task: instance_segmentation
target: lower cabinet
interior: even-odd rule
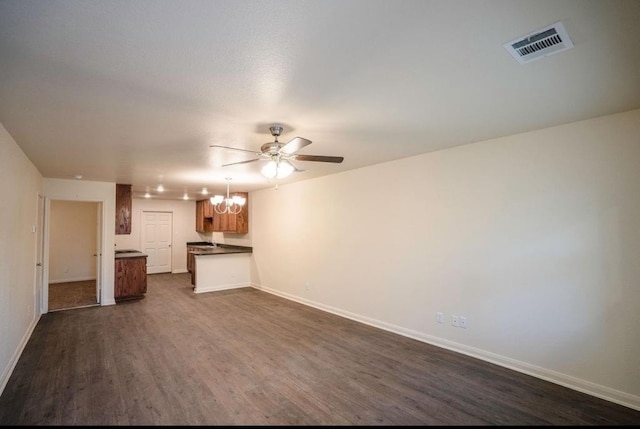
[[[198,249],[196,248],[187,246],[187,269],[190,273],[194,271],[195,265],[195,260],[194,255],[190,252]]]
[[[115,263],[115,285],[114,296],[116,301],[142,298],[147,290],[147,256],[138,257],[116,258]]]

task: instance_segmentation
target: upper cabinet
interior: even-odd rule
[[[246,202],[241,211],[237,214],[228,214],[230,213],[220,214],[216,213],[209,199],[196,201],[196,231],[201,233],[210,232],[220,232],[242,234],[248,233],[248,225],[249,221],[248,214],[248,208],[249,202],[248,197],[248,193],[244,192],[236,192],[229,195],[231,196],[236,195],[244,197]]]
[[[116,184],[116,208],[115,231],[115,235],[131,234],[132,203],[132,198],[131,185],[125,184]]]
[[[211,218],[211,220],[214,216],[214,210],[213,206],[210,201],[210,199],[206,199],[208,200],[203,200],[203,207],[204,217],[207,218]]]
[[[202,233],[213,232],[213,219],[210,213],[214,210],[209,200],[206,200],[202,200],[196,201],[196,231]]]

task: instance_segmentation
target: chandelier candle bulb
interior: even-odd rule
[[[229,190],[229,182],[232,178],[224,178],[227,182],[227,193],[226,198],[221,195],[216,195],[210,198],[210,201],[213,206],[216,213],[221,214],[227,213],[232,214],[239,214],[246,202],[245,198],[240,196],[236,196],[230,197]]]

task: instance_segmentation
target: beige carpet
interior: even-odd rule
[[[96,292],[96,283],[94,279],[87,281],[81,281],[49,284],[49,296],[48,307],[50,311],[60,310],[93,305],[97,305]]]

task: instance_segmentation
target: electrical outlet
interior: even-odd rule
[[[440,324],[442,324],[444,319],[444,316],[442,312],[437,312],[436,315],[436,322]]]
[[[460,316],[459,321],[459,326],[462,328],[466,329],[467,327],[467,318],[462,316]]]
[[[305,285],[305,290],[308,291],[309,291],[310,287],[310,283],[308,282],[306,282]]]
[[[457,327],[459,327],[459,317],[456,315],[452,315],[451,318],[451,322],[452,326]]]

